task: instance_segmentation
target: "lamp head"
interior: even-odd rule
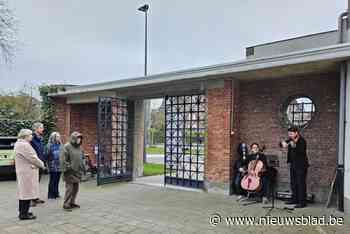
[[[147,12],[149,8],[149,6],[150,5],[146,4],[144,5],[139,8],[138,9],[138,10],[143,12]]]

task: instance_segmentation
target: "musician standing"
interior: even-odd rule
[[[288,140],[281,142],[281,147],[286,148],[288,147],[287,163],[289,164],[290,168],[290,176],[292,195],[292,200],[285,204],[295,204],[295,208],[302,208],[306,206],[306,184],[307,170],[309,166],[308,160],[306,152],[307,146],[305,139],[301,136],[298,127],[290,127],[288,130]]]

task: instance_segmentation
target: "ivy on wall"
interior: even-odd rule
[[[56,114],[56,107],[52,97],[49,96],[50,93],[56,93],[59,91],[63,91],[66,89],[61,85],[44,85],[39,87],[39,91],[42,98],[41,109],[41,121],[44,125],[45,127],[45,131],[44,138],[45,144],[48,140],[49,136],[52,132],[57,130],[56,121],[57,123]]]

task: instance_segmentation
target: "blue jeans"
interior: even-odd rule
[[[49,182],[48,191],[48,198],[51,199],[58,198],[60,196],[59,193],[59,182],[61,174],[61,172],[50,172]]]

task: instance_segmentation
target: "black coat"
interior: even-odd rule
[[[296,145],[294,149],[289,143],[288,148],[287,163],[290,163],[293,168],[298,169],[304,169],[308,167],[309,165],[306,151],[307,147],[307,145],[306,140],[302,137],[300,135],[300,137],[296,143]]]
[[[248,164],[249,162],[248,157],[244,160],[242,156],[241,158],[240,158],[235,161],[234,168],[235,173],[239,174],[240,172],[239,173],[239,168],[245,168],[243,169],[247,170]]]
[[[39,159],[43,161],[44,162],[46,162],[46,157],[44,148],[45,149],[44,145],[43,138],[34,133],[33,134],[33,139],[32,137],[31,145],[36,152]]]

